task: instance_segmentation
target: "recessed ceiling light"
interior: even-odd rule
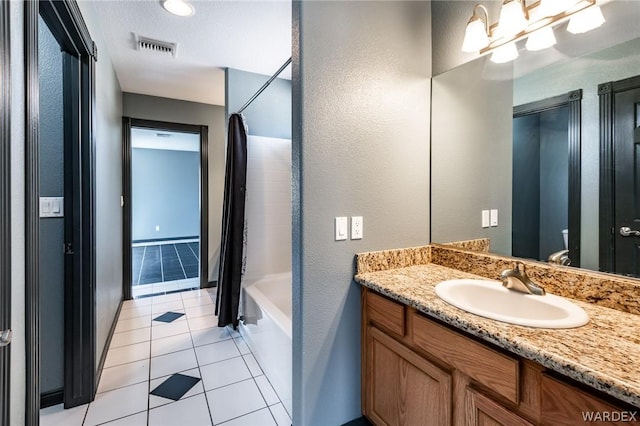
[[[184,17],[194,15],[195,11],[194,7],[190,4],[183,0],[164,0],[163,5],[164,9],[171,13],[175,15]]]

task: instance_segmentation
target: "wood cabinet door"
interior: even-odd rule
[[[638,410],[631,408],[626,409],[612,404],[582,390],[572,386],[546,374],[542,374],[541,387],[542,400],[541,411],[541,423],[545,426],[601,425],[606,424],[631,425],[639,425]]]
[[[469,426],[533,426],[533,424],[501,405],[472,388],[467,388],[465,401],[466,409],[466,424]]]
[[[365,415],[377,425],[402,426],[417,425],[449,426],[451,422],[451,375],[427,361],[395,340],[374,327],[368,326],[367,331],[365,357],[366,364],[364,381],[365,403]]]

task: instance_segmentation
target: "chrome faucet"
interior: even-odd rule
[[[539,285],[535,283],[527,276],[524,264],[516,261],[514,269],[508,269],[503,271],[500,276],[503,286],[509,289],[524,293],[543,296],[545,294],[545,290]]]
[[[565,266],[569,266],[571,263],[571,261],[568,255],[569,254],[569,250],[562,250],[557,252],[556,252],[549,255],[548,260],[549,263],[552,263]]]

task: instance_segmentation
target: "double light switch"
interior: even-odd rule
[[[60,217],[64,217],[64,197],[40,197],[40,218]]]

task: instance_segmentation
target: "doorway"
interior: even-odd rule
[[[124,118],[123,123],[123,182],[124,222],[123,237],[125,299],[145,297],[207,287],[208,281],[208,221],[208,183],[207,126],[199,126]]]
[[[640,157],[638,149],[640,142],[640,76],[599,85],[601,146],[600,163],[600,270],[640,278],[640,259],[638,255],[640,247],[640,214],[638,207],[640,200],[640,189],[638,185],[638,172]]]
[[[576,90],[567,94],[515,107],[513,117],[513,153],[512,252],[513,256],[545,261],[551,254],[567,249],[572,266],[580,266],[580,170],[581,120],[580,116],[582,91]]]

